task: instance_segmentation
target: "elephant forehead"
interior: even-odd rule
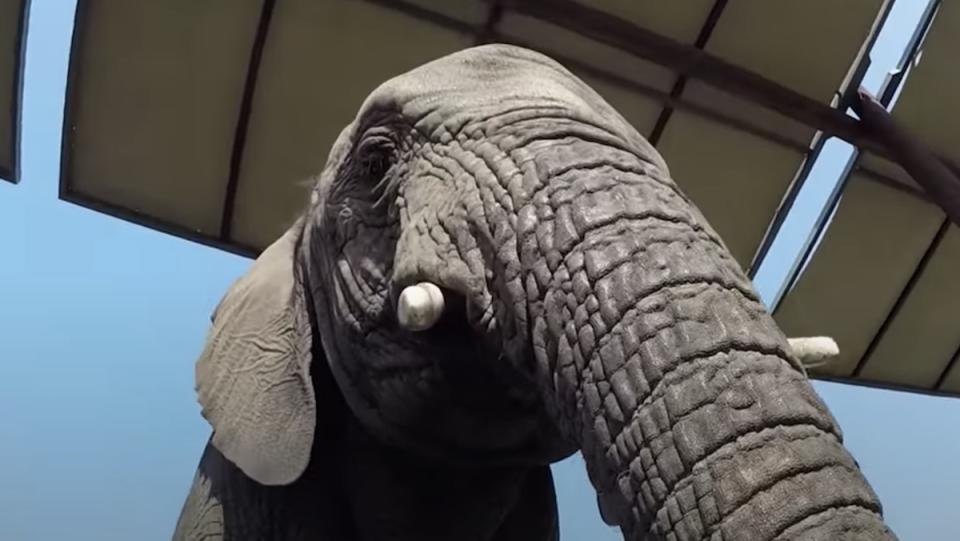
[[[574,111],[586,112],[609,107],[593,91],[558,63],[545,55],[517,46],[495,44],[468,48],[437,59],[391,79],[379,86],[364,102],[360,115],[371,109],[389,109],[401,111],[407,118],[421,118],[430,114],[440,114],[446,117],[466,112],[474,113],[509,103],[523,102],[562,107]]]

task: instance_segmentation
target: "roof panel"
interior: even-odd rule
[[[406,0],[407,3],[412,4],[432,12],[440,14],[475,27],[480,27],[484,25],[489,17],[491,9],[491,5],[483,0]]]
[[[931,204],[854,173],[843,193],[833,220],[806,270],[775,311],[775,319],[788,336],[830,335],[836,339],[840,349],[839,359],[812,373],[833,376],[850,376],[903,289],[933,238],[943,218],[942,212]]]
[[[357,102],[387,76],[473,42],[470,37],[429,25],[374,2],[336,2],[311,9],[297,3],[277,4],[253,98],[250,121],[230,227],[238,242],[259,247],[274,237],[295,214],[304,197],[299,182],[319,169],[330,142],[356,109]],[[661,146],[675,170],[684,172],[682,181],[745,265],[756,248],[778,203],[802,160],[801,149],[812,131],[783,117],[695,82],[689,82],[680,108]],[[235,109],[214,119],[176,119],[155,107],[142,110],[137,125],[153,125],[152,144],[137,144],[124,120],[133,117],[133,110],[110,115],[99,105],[98,132],[117,139],[89,143],[97,152],[73,152],[86,157],[71,166],[77,178],[67,183],[70,193],[90,191],[91,196],[214,235],[223,206],[212,197],[225,191],[229,160],[223,160],[233,142],[226,127],[236,122]],[[558,57],[597,89],[643,133],[649,135],[661,108],[653,94],[668,95],[676,76],[665,68],[535,19],[506,12],[497,30],[498,35]],[[701,1],[695,9],[672,10],[607,2],[598,6],[671,37],[689,42],[706,20],[714,3]],[[374,39],[398,44],[385,59],[382,51],[360,63],[348,63],[331,54],[326,61],[346,70],[335,88],[345,99],[310,101],[311,96],[331,92],[316,68],[297,53],[314,47],[321,51],[360,49]],[[435,0],[416,0],[414,5],[456,17],[471,32],[489,16],[480,0],[460,1],[455,6]],[[171,175],[149,150],[161,148],[175,155],[179,145],[192,148],[191,175]],[[726,195],[749,188],[760,211],[752,218],[719,214],[728,207]],[[249,9],[246,20],[221,19],[219,25],[251,40],[255,16]],[[718,110],[752,135],[703,117],[702,109]],[[106,149],[127,141],[126,159],[106,164]],[[81,64],[89,88],[105,102],[116,100],[96,86],[96,76]],[[198,135],[196,143],[169,136],[180,122],[188,122],[186,131]],[[717,189],[716,165],[727,171],[735,189]],[[128,94],[141,93],[154,104],[160,99],[149,85],[130,90]],[[234,65],[234,80],[241,79],[242,54],[232,62],[213,62],[219,66]],[[170,45],[158,41],[138,44],[144,51],[162,50]],[[152,7],[160,16],[149,16],[159,24],[183,24],[163,19],[164,8]],[[194,9],[210,13],[227,8],[225,2]],[[92,170],[103,165],[106,175],[83,174],[84,160]],[[120,20],[130,8],[111,7],[110,17]],[[744,15],[730,8],[720,17],[721,28],[726,18]],[[413,40],[409,28],[433,28]],[[105,53],[105,64],[131,71]],[[140,71],[156,74],[165,67],[151,64]],[[159,177],[185,179],[171,188]],[[722,52],[731,49],[722,36],[715,46]],[[758,189],[749,180],[775,178]],[[197,188],[189,199],[182,197],[186,184]],[[74,118],[82,127],[85,108],[80,107]],[[84,47],[105,47],[97,37]],[[176,80],[176,74],[163,73],[159,80]],[[397,39],[385,40],[384,33],[399,32]],[[712,155],[712,165],[704,166],[703,155]],[[219,99],[222,112],[232,101]],[[314,25],[311,33],[297,17]],[[762,150],[744,154],[748,145]],[[300,13],[295,18],[283,15],[287,11]],[[139,182],[123,182],[136,174]],[[611,77],[602,77],[603,70],[612,70]],[[185,96],[165,97],[171,103]],[[279,145],[279,140],[303,142]],[[220,89],[207,94],[225,96]],[[315,118],[313,127],[302,120]]]
[[[960,2],[941,2],[938,12],[922,46],[922,54],[911,69],[893,111],[893,116],[906,128],[916,134],[936,151],[949,158],[956,164],[960,164],[960,148],[957,144],[957,135],[960,131],[960,103],[956,98],[960,93],[960,72],[957,68],[957,36],[960,31]]]
[[[940,391],[960,394],[960,352],[959,350],[953,359],[944,379],[939,388]]]
[[[832,250],[830,257],[816,255],[794,291],[788,294],[776,316],[788,333],[830,333],[839,339],[842,360],[820,371],[826,376],[852,376],[857,380],[906,388],[960,392],[960,372],[955,366],[960,334],[956,329],[954,313],[959,294],[951,280],[960,270],[960,255],[956,228],[949,229],[936,248],[924,258],[944,217],[940,210],[927,201],[926,195],[898,164],[868,153],[861,156],[841,202],[841,209],[854,190],[888,194],[885,201],[865,199],[859,220],[836,233],[837,220],[830,227],[819,251]],[[960,76],[954,68],[952,39],[960,28],[960,5],[943,2],[925,41],[919,62],[913,64],[892,114],[903,125],[956,164],[960,159],[954,140],[960,125],[960,107],[952,98],[960,89]],[[844,288],[831,290],[830,279]],[[933,389],[944,374],[945,378],[939,389]],[[860,249],[864,245],[871,246],[871,253]],[[817,282],[818,286],[804,286],[804,282]],[[845,257],[836,255],[846,249]]]
[[[919,185],[912,179],[900,165],[890,160],[868,152],[861,154],[858,158],[857,166],[871,171],[915,189],[920,189]]]
[[[803,153],[743,131],[737,130],[701,116],[679,110],[674,112],[659,141],[658,148],[671,169],[671,174],[686,194],[691,197],[743,267],[748,266],[787,187],[803,159]]]
[[[609,46],[597,42],[576,33],[529,16],[508,12],[503,17],[498,27],[498,33],[519,44],[535,49],[555,57],[566,57],[629,80],[641,85],[658,90],[665,93],[669,92],[676,78],[673,72],[656,64]]]
[[[23,58],[24,33],[28,2],[24,0],[0,0],[0,178],[14,182],[18,180],[18,167],[20,104]]]
[[[204,235],[218,234],[225,186],[250,53],[260,14],[259,4],[218,0],[199,2],[178,0],[165,2],[79,2],[67,102],[62,189],[67,198],[116,206]]]
[[[695,80],[687,81],[679,98],[676,72],[548,23],[505,10],[496,28],[486,0],[327,1],[292,0],[258,5],[219,0],[197,3],[183,0],[136,6],[80,0],[65,121],[62,192],[65,198],[203,242],[251,254],[271,241],[293,220],[303,204],[307,177],[320,171],[332,141],[373,88],[392,75],[477,41],[477,34],[538,49],[560,60],[598,91],[644,135],[658,133],[657,144],[681,187],[699,206],[743,266],[749,264],[809,149],[813,129]],[[905,180],[900,167],[866,155],[860,164],[874,173],[858,173],[850,180],[834,221],[813,260],[775,315],[789,335],[831,334],[840,342],[842,359],[819,375],[848,375],[877,332],[934,235],[943,216],[925,200],[890,187],[884,177]],[[706,51],[827,104],[852,75],[851,68],[888,0],[815,1],[796,3],[690,1],[681,9],[650,2],[575,0],[682,43],[692,44],[704,28],[715,24]],[[879,342],[861,376],[900,385],[929,385],[954,346],[945,318],[953,297],[946,278],[955,272],[957,233],[950,232]],[[960,8],[945,4],[927,40],[924,59],[911,75],[894,115],[946,153],[954,152],[950,136],[957,131],[958,108],[951,98],[960,88],[960,78],[950,62],[949,36],[960,30]],[[925,348],[911,372],[898,363],[922,339]],[[275,5],[267,31],[258,33],[262,5]],[[960,369],[951,369],[943,388],[960,387]],[[250,62],[255,42],[264,44],[260,64]],[[221,217],[228,212],[229,238],[221,238]]]
[[[694,43],[706,21],[716,0],[687,0],[673,3],[612,0],[574,0],[581,4],[609,13],[629,22],[680,42],[690,44]]]
[[[948,230],[914,286],[861,371],[861,377],[871,380],[911,385],[926,388],[933,388],[947,365],[960,346],[960,329],[957,325],[957,308],[960,304],[960,282],[956,278],[960,273],[960,229],[953,225]]]
[[[836,93],[844,87],[877,20],[885,0],[861,0],[838,6],[824,0],[799,3],[739,2],[726,4],[705,46],[706,52],[827,103],[831,103]],[[747,269],[764,240],[770,224],[798,175],[811,148],[815,130],[772,110],[694,79],[687,82],[682,93],[682,101],[722,114],[727,124],[740,130],[718,141],[728,151],[718,159],[727,160],[732,171],[740,171],[718,183],[707,181],[708,168],[700,165],[704,176],[688,190],[727,241],[736,258]],[[749,206],[756,214],[749,217],[732,211],[725,190],[735,193],[751,189],[756,200]],[[746,145],[749,139],[763,141],[761,159],[738,148],[728,148],[732,139]],[[676,155],[670,163],[686,160],[696,162],[695,153]],[[683,137],[702,141],[707,135],[688,133]],[[670,118],[663,133],[673,132],[671,126],[676,120]],[[826,7],[834,7],[831,17],[822,17]],[[750,179],[763,178],[762,191]],[[817,40],[810,40],[811,28],[817,31]],[[678,139],[676,145],[691,145]],[[726,188],[719,188],[723,181],[729,183]],[[762,26],[754,23],[759,20],[767,21]]]
[[[684,85],[683,100],[735,120],[752,129],[765,133],[768,137],[795,148],[808,149],[816,130],[765,107],[723,91],[697,80],[690,80]]]
[[[580,74],[581,78],[613,107],[640,133],[648,138],[662,109],[662,102],[632,91],[622,86],[604,81],[589,75]]]
[[[251,113],[232,226],[232,239],[245,245],[263,248],[279,236],[292,221],[305,202],[306,181],[322,169],[329,149],[340,132],[353,118],[365,97],[385,80],[441,55],[469,46],[474,38],[414,19],[397,11],[354,0],[288,0],[277,3],[262,58]],[[369,47],[369,43],[377,40],[393,44],[388,48]]]
[[[705,48],[710,53],[823,102],[830,102],[846,76],[854,59],[870,33],[884,0],[808,0],[801,2],[779,2],[757,1],[728,2]]]

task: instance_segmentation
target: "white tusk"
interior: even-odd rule
[[[422,331],[430,328],[439,320],[444,308],[444,299],[443,294],[439,287],[429,282],[422,282],[403,289],[398,299],[397,314],[399,323],[402,327],[414,331]]]
[[[788,338],[788,342],[794,354],[803,366],[807,368],[817,367],[828,363],[839,355],[839,348],[836,342],[832,338],[823,336],[817,337],[806,337]]]

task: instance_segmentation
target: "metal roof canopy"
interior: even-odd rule
[[[955,323],[960,300],[960,231],[899,166],[867,151],[852,163],[832,221],[802,274],[796,270],[791,280],[795,284],[776,309],[776,318],[787,333],[800,333],[815,328],[831,328],[842,348],[839,362],[818,370],[817,377],[937,394],[960,395],[960,330]],[[909,54],[904,60],[904,68],[912,70],[893,110],[893,117],[946,159],[960,164],[960,152],[955,143],[960,126],[960,107],[953,99],[960,91],[960,74],[955,69],[955,36],[960,24],[960,5],[954,2],[941,2],[923,42],[922,54]]]
[[[383,80],[447,53],[482,42],[506,42],[537,49],[560,61],[596,89],[662,152],[680,186],[695,201],[745,269],[755,272],[826,137],[834,134],[882,157],[888,153],[858,122],[842,113],[866,68],[867,54],[893,0],[813,1],[786,3],[692,0],[682,5],[622,0],[324,0],[297,0],[250,2],[173,0],[162,3],[100,3],[78,0],[64,123],[61,198],[189,239],[253,257],[291,223],[304,203],[307,180],[322,168],[328,148],[367,94]],[[849,329],[845,320],[812,319],[809,334],[832,334],[846,353]],[[892,185],[920,193],[877,169],[849,188],[884,193]],[[909,221],[909,235],[928,235],[920,222]],[[819,293],[821,288],[804,294],[801,282],[791,295],[801,300]],[[895,210],[927,203],[912,195]],[[845,274],[828,271],[827,292]],[[784,312],[777,315],[793,335],[791,324]],[[804,277],[815,276],[815,260]]]
[[[24,49],[26,37],[26,22],[29,10],[29,0],[0,0],[0,178],[15,183],[19,181],[20,108],[22,92],[22,78],[24,63]]]
[[[542,50],[580,74],[659,147],[685,191],[696,201],[743,265],[748,268],[811,146],[816,128],[641,57],[631,50],[592,38],[590,29],[574,31],[527,9],[543,9],[547,15],[579,9],[600,20],[608,37],[611,20],[620,23],[621,41],[635,43],[633,32],[661,32],[695,53],[704,51],[732,65],[753,69],[774,82],[766,85],[801,100],[801,106],[844,116],[829,106],[856,78],[852,68],[889,6],[882,0],[845,1],[842,8],[827,0],[773,10],[767,3],[703,0],[680,9],[664,9],[662,4],[606,1],[589,3],[656,27],[648,30],[582,3],[525,1],[514,6],[477,0],[355,1],[266,0],[261,4],[220,0],[198,4],[182,0],[145,5],[103,4],[79,0],[66,103],[61,194],[65,199],[198,241],[252,256],[281,233],[302,205],[305,181],[321,169],[329,146],[368,93],[383,80],[439,56],[484,41],[510,42]],[[758,18],[777,21],[759,48],[741,29]],[[829,45],[803,45],[811,27],[830,39]],[[205,30],[216,20],[219,33]],[[749,204],[753,213],[736,211]],[[835,17],[820,16],[828,8]]]

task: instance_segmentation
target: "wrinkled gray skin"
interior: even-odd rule
[[[702,215],[678,189],[660,155],[596,93],[552,60],[524,49],[497,45],[460,51],[390,80],[371,94],[333,148],[303,217],[233,286],[215,312],[210,338],[197,366],[197,387],[204,414],[214,429],[176,529],[175,539],[466,540],[556,540],[556,505],[549,464],[582,450],[604,520],[620,527],[626,540],[895,539],[884,524],[879,501],[841,441],[840,429],[812,388],[747,278]],[[400,328],[395,315],[399,290],[422,280],[443,287],[447,308],[437,326],[419,333]]]

